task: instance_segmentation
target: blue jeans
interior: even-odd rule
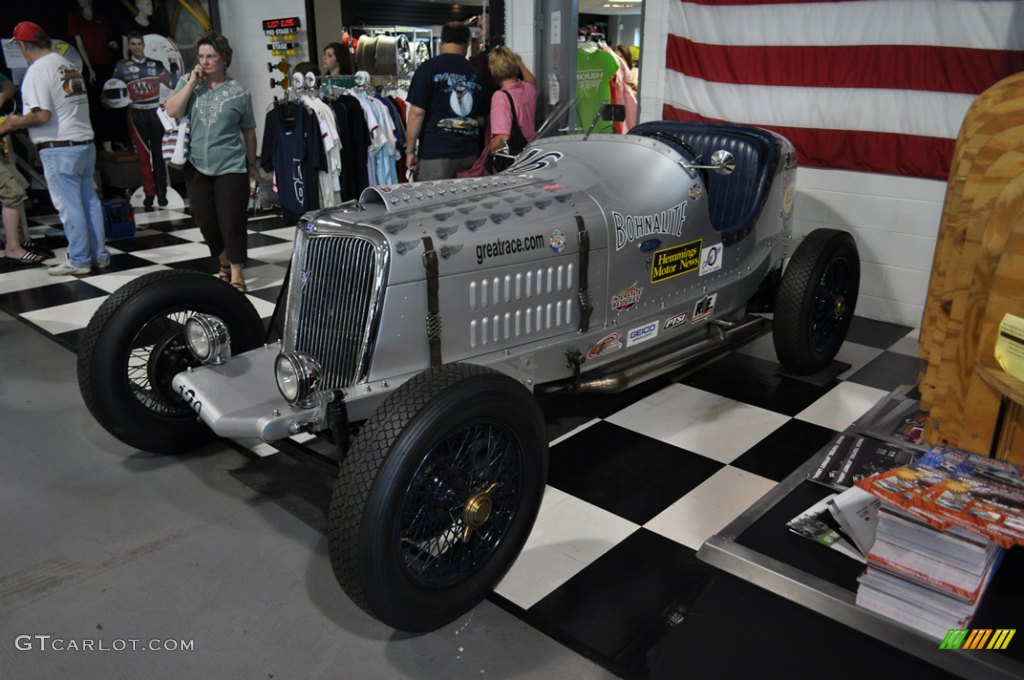
[[[74,267],[89,267],[92,262],[106,262],[110,256],[104,244],[105,235],[102,207],[93,183],[93,177],[96,161],[96,147],[92,144],[42,149],[39,153],[51,198],[58,212],[69,244],[68,260]]]

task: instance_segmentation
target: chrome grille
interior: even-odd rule
[[[366,373],[373,338],[369,338],[377,287],[376,249],[372,241],[354,237],[325,235],[306,239],[302,246],[301,267],[296,274],[298,306],[295,326],[294,348],[314,358],[322,369],[322,388],[331,389],[349,386],[356,383]]]

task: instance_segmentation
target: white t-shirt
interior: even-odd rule
[[[30,64],[21,86],[23,101],[23,113],[27,115],[34,109],[42,109],[51,112],[50,120],[44,125],[28,128],[31,141],[36,144],[52,141],[88,141],[94,138],[89,115],[88,99],[84,79],[76,67],[69,61],[54,51]]]

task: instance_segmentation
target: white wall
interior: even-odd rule
[[[506,43],[511,49],[520,54],[527,67],[536,74],[536,20],[534,0],[508,0],[505,5],[505,29]],[[563,17],[563,21],[571,19]]]
[[[305,3],[299,0],[218,0],[222,31],[229,40],[234,51],[232,64],[228,71],[230,76],[238,80],[251,94],[257,126],[257,141],[261,143],[266,109],[272,103],[274,95],[281,96],[283,91],[278,87],[271,89],[269,83],[271,76],[266,67],[267,62],[277,63],[280,58],[272,56],[267,47],[268,41],[262,30],[262,20],[298,16],[304,29],[296,37],[299,48],[297,55],[288,57],[288,63],[293,65],[309,59],[307,45]],[[277,81],[283,76],[279,71],[275,71],[273,77]]]
[[[857,172],[803,167],[798,170],[797,179],[798,188],[794,216],[794,230],[801,234],[820,227],[844,229],[852,233],[857,243],[862,264],[860,294],[856,311],[857,315],[919,327],[926,296],[946,186],[942,181]]]

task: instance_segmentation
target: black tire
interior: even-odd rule
[[[390,394],[362,428],[341,466],[328,518],[329,555],[336,578],[349,597],[366,612],[394,628],[412,633],[438,629],[475,606],[496,586],[518,556],[536,519],[546,482],[548,449],[542,412],[530,392],[512,378],[483,367],[466,364],[447,364],[421,373]],[[491,487],[490,510],[474,518],[483,523],[475,528],[468,514],[472,500]],[[469,525],[472,529],[466,541],[463,533]]]
[[[798,247],[785,270],[776,298],[773,329],[774,345],[778,359],[784,368],[795,374],[809,374],[821,370],[830,364],[844,341],[853,317],[859,288],[860,266],[856,244],[849,232],[819,228],[810,233]]]
[[[169,270],[150,273],[133,280],[112,294],[97,310],[80,338],[77,368],[79,387],[85,404],[96,419],[109,433],[128,445],[156,453],[176,453],[193,448],[215,437],[170,387],[171,378],[186,367],[200,364],[183,344],[183,323],[191,312],[200,312],[220,317],[229,329],[234,354],[259,346],[263,339],[263,325],[256,310],[246,297],[231,286],[207,274],[180,270]]]

